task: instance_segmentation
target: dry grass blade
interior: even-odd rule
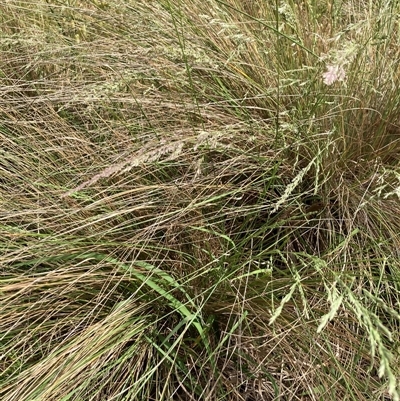
[[[220,0],[139,1],[125,0],[39,0],[31,1],[3,1],[0,5],[0,332],[0,399],[6,401],[152,401],[238,401],[399,400],[400,356],[400,158],[399,25],[400,3],[396,0],[374,2],[321,0],[317,2]]]

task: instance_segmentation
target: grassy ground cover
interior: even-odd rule
[[[262,400],[399,400],[400,356],[400,113],[399,64],[400,55],[399,2],[395,0],[248,1],[244,0],[8,0],[0,3],[0,399],[5,401]]]

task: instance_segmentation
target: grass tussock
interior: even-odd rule
[[[12,1],[0,4],[0,145],[0,398],[5,401],[196,400],[399,400],[400,324],[400,153],[399,28],[396,18],[400,10],[397,0],[372,2],[323,0],[318,2],[221,0],[138,1],[116,0]]]

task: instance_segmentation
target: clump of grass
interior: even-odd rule
[[[0,393],[2,400],[322,400],[399,399],[399,255],[400,211],[398,49],[397,2],[320,1],[308,4],[207,0],[137,2],[102,0],[59,2],[6,2],[1,5],[0,118],[1,269],[0,280]]]

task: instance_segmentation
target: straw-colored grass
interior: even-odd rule
[[[399,400],[400,356],[400,161],[399,3],[395,0],[373,2],[348,0],[295,1],[197,0],[35,0],[9,0],[0,3],[0,333],[0,398],[5,401],[283,400]]]

